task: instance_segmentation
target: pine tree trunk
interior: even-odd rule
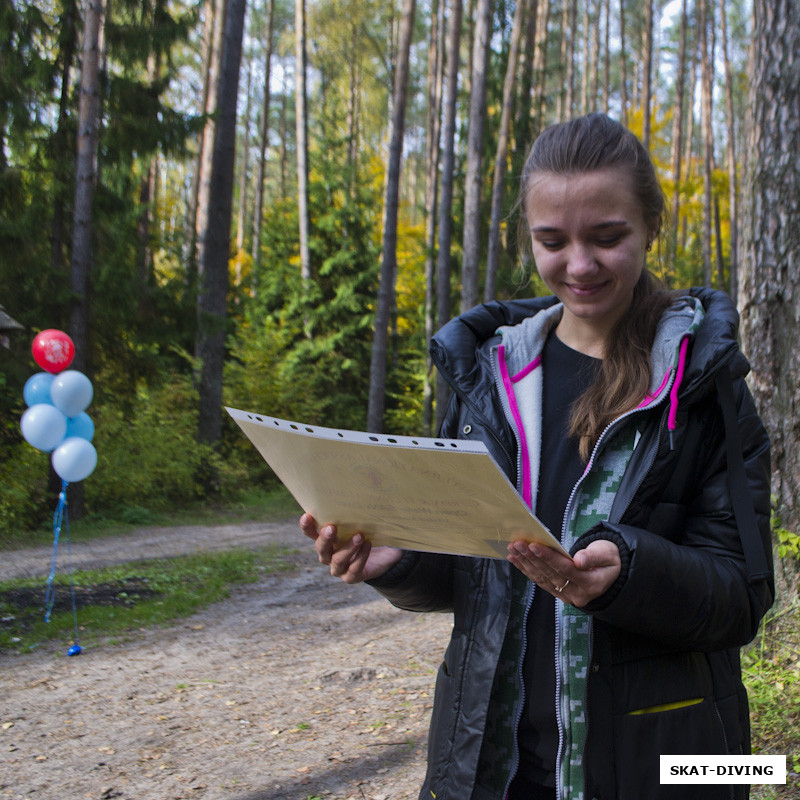
[[[429,342],[436,328],[436,225],[438,206],[439,168],[441,148],[441,122],[444,56],[445,0],[434,0],[428,56],[428,97],[425,208],[426,215],[425,304],[425,342]],[[431,360],[426,347],[426,364],[423,393],[423,430],[427,436],[433,435],[434,393],[433,369]]]
[[[72,89],[71,74],[77,41],[76,28],[77,9],[74,0],[67,0],[58,23],[61,31],[59,61],[61,67],[58,121],[54,137],[54,149],[59,156],[54,177],[53,210],[51,225],[51,265],[56,275],[65,269],[64,249],[66,208],[68,196],[69,169],[66,165],[71,165],[71,158],[67,158],[69,113],[69,103]]]
[[[243,251],[247,236],[246,228],[248,219],[247,210],[248,204],[247,199],[248,191],[250,136],[252,66],[252,60],[248,65],[246,89],[245,95],[246,99],[244,118],[242,124],[242,140],[241,159],[239,177],[239,199],[238,197],[236,248],[237,253]],[[235,277],[237,285],[241,285],[241,258],[237,258],[237,273]]]
[[[508,157],[508,145],[511,132],[510,128],[513,113],[514,97],[513,89],[517,71],[526,4],[523,0],[519,0],[516,7],[512,27],[507,66],[504,82],[502,108],[494,168],[491,204],[484,301],[488,302],[496,298],[496,281],[500,251],[500,234],[504,192]]]
[[[98,141],[100,54],[99,44],[103,15],[103,0],[87,0],[85,7],[78,120],[77,151],[70,284],[72,299],[70,310],[69,332],[75,346],[74,368],[81,371],[86,370],[87,358],[89,303],[88,299],[89,279],[92,266],[93,212]]]
[[[603,97],[602,104],[604,113],[608,115],[610,106],[610,92],[611,88],[610,67],[611,56],[610,43],[610,29],[611,7],[610,0],[604,0],[603,4],[604,12],[604,42],[603,65]]]
[[[413,34],[415,11],[415,0],[404,0],[399,38],[398,61],[395,72],[392,128],[385,198],[382,259],[375,320],[375,330],[371,358],[369,398],[367,414],[367,430],[374,432],[382,432],[385,405],[385,392],[389,326],[393,307],[397,254],[397,224],[403,141],[404,137],[406,101],[410,66],[410,47]]]
[[[681,191],[682,155],[684,119],[684,107],[686,62],[686,45],[688,21],[687,14],[687,0],[682,0],[679,48],[677,70],[676,86],[675,109],[673,117],[671,151],[671,168],[674,191],[672,202],[670,236],[668,250],[668,264],[674,264],[677,252]]]
[[[207,227],[201,234],[202,247],[198,256],[202,282],[198,298],[198,341],[197,356],[200,362],[198,441],[217,446],[221,438],[222,422],[222,393],[227,311],[228,269],[231,247],[231,226],[235,162],[237,104],[246,0],[229,0],[226,16],[218,21],[224,26],[216,125],[209,178],[210,200],[206,215]],[[201,477],[208,491],[216,490],[216,477],[210,467]]]
[[[203,238],[209,227],[208,212],[211,200],[210,191],[212,164],[220,88],[221,60],[227,14],[227,0],[210,0],[213,5],[212,38],[207,55],[206,99],[204,111],[207,115],[201,139],[197,173],[197,191],[196,212],[194,221],[196,242],[193,255],[197,266],[198,275],[202,277],[202,251],[205,246]]]
[[[628,108],[629,102],[628,98],[627,77],[626,27],[625,10],[625,0],[619,0],[619,25],[620,47],[619,51],[620,71],[621,118],[622,125],[627,125],[628,121]]]
[[[260,118],[258,159],[253,214],[253,237],[251,251],[253,262],[253,290],[257,292],[257,285],[260,263],[260,244],[264,199],[264,184],[266,168],[271,93],[270,85],[273,31],[274,25],[274,0],[268,0],[268,15],[267,28],[265,36],[264,77],[263,97]]]
[[[451,313],[451,256],[453,188],[455,169],[455,148],[456,114],[458,94],[459,60],[462,20],[462,0],[451,0],[451,6],[447,37],[445,117],[442,138],[442,174],[439,213],[436,287],[437,297],[437,325],[442,326],[449,321]],[[449,385],[437,371],[436,386],[436,429],[440,428],[446,411],[449,395]]]
[[[467,144],[467,160],[465,184],[461,309],[462,313],[476,305],[478,301],[481,230],[481,200],[482,166],[484,147],[484,129],[486,114],[485,102],[488,71],[489,46],[492,32],[492,0],[478,0],[473,52],[468,139]]]
[[[713,155],[712,102],[713,81],[712,76],[712,56],[710,51],[708,38],[709,34],[708,0],[700,0],[698,8],[701,57],[701,124],[703,144],[703,195],[704,201],[703,242],[704,286],[712,286],[712,230],[713,212],[712,189]]]
[[[311,269],[309,245],[309,232],[310,226],[308,196],[308,128],[306,79],[307,59],[306,32],[306,15],[305,0],[295,0],[295,84],[297,167],[299,220],[301,279],[304,283],[311,279]]]
[[[596,111],[598,106],[599,86],[600,46],[601,0],[596,0],[595,13],[591,30],[590,53],[590,78],[589,82],[590,90],[590,100],[589,107],[591,111]]]
[[[641,67],[642,83],[642,103],[643,125],[642,142],[646,150],[650,150],[652,101],[652,71],[653,49],[653,0],[646,0],[644,8],[645,13]]]
[[[800,361],[800,340],[797,310],[800,306],[800,177],[800,71],[785,68],[800,53],[800,19],[792,0],[754,0],[749,112],[749,166],[744,199],[741,264],[739,279],[743,345],[752,365],[751,386],[772,443],[772,490],[781,526],[800,534],[800,432],[797,422],[800,411],[800,385],[797,380],[797,366]],[[786,558],[775,562],[779,602],[786,606],[798,598],[800,575],[797,561]]]
[[[725,76],[725,99],[727,130],[727,166],[729,182],[730,251],[730,297],[737,303],[738,285],[737,275],[738,271],[738,181],[736,159],[736,120],[734,112],[733,76],[729,54],[727,16],[725,5],[725,0],[720,0],[719,7],[723,57]]]

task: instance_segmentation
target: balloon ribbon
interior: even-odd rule
[[[63,527],[67,545],[68,566],[74,627],[74,643],[68,651],[68,655],[78,655],[82,650],[79,643],[76,601],[70,542],[67,500],[67,481],[62,480],[62,485],[53,520],[54,539],[50,570],[47,580],[45,599],[45,621],[49,623],[55,602],[55,577],[59,542]]]

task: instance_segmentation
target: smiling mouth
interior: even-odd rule
[[[575,294],[581,296],[590,296],[599,292],[606,286],[606,283],[599,283],[601,284],[586,285],[567,284],[567,287]]]

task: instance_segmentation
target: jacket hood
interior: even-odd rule
[[[705,288],[693,288],[677,299],[659,323],[652,353],[653,366],[651,392],[656,392],[666,372],[676,366],[680,342],[687,334],[692,336],[691,356],[686,362],[682,383],[682,394],[696,390],[723,365],[729,365],[733,377],[745,376],[750,366],[738,346],[738,312],[729,297],[721,291]],[[512,327],[523,323],[526,336],[534,332],[539,323],[548,323],[542,330],[544,336],[559,317],[555,307],[560,304],[556,297],[549,297],[482,304],[447,322],[431,340],[429,348],[434,362],[453,385],[465,392],[470,391],[477,362],[476,349],[493,338],[501,331],[510,351],[517,350],[522,369],[533,357],[528,349],[520,350],[508,338]],[[545,315],[538,322],[524,322],[545,309],[552,309],[552,313]]]

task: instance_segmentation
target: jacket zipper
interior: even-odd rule
[[[608,424],[599,437],[592,451],[585,472],[574,486],[567,504],[562,524],[561,541],[563,546],[566,537],[568,521],[571,517],[572,507],[579,488],[594,463],[600,447],[608,437],[609,432],[637,413],[652,410],[664,404],[676,377],[676,371],[673,367],[668,382],[659,401],[642,408],[635,408],[625,413]],[[560,710],[561,702],[561,680],[560,657],[561,630],[559,609],[556,604],[556,637],[555,641],[556,689],[556,715],[559,741],[556,764],[556,798],[566,798],[561,776],[561,766],[564,744],[564,726]],[[659,441],[663,432],[666,415],[662,413],[659,425],[658,436],[644,469],[641,470],[637,488],[649,472],[655,460]],[[589,618],[589,637],[588,662],[591,666],[593,652],[594,630],[593,620]],[[588,711],[588,678],[583,698],[586,717],[586,736],[587,740],[590,727],[590,721]],[[626,509],[621,509],[619,513],[620,519]]]
[[[431,350],[431,357],[434,364],[463,404],[470,409],[475,416],[483,421],[483,427],[486,432],[496,443],[499,449],[506,457],[509,463],[513,463],[513,459],[499,434],[495,432],[484,416],[470,400],[468,395],[458,387],[456,383],[449,373],[444,367],[442,360],[439,356],[436,348]],[[517,472],[516,479],[519,480],[520,470],[520,457],[518,454],[517,461]],[[493,359],[493,378],[497,379],[496,370]],[[504,406],[504,414],[508,420],[507,411]],[[501,405],[502,403],[502,394],[499,393],[501,397]]]

